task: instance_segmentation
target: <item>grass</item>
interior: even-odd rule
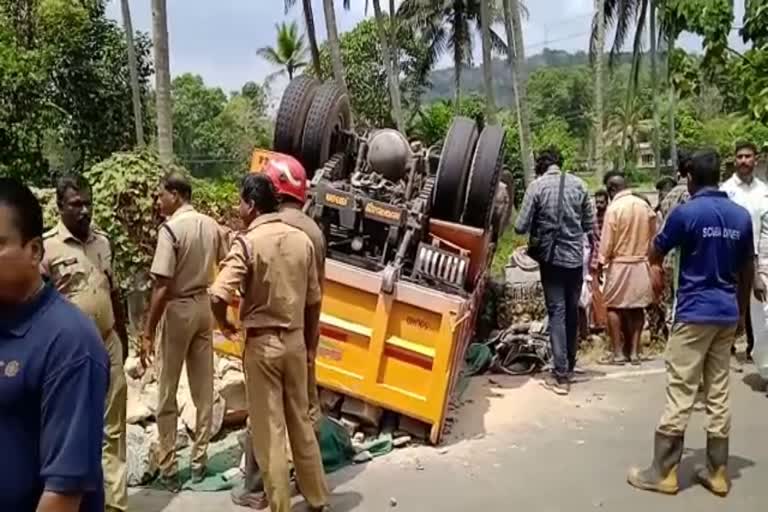
[[[528,240],[526,235],[520,235],[516,234],[512,225],[510,225],[499,240],[492,264],[492,275],[497,276],[502,275],[509,258],[513,251],[519,247],[527,245]]]

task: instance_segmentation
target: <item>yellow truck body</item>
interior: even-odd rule
[[[482,304],[487,269],[492,247],[487,233],[474,228],[433,220],[430,224],[430,234],[465,248],[472,253],[470,268],[471,293],[450,293],[400,279],[390,294],[381,292],[383,272],[374,272],[328,258],[326,262],[319,345],[316,362],[316,377],[320,386],[418,420],[430,426],[429,439],[434,445],[440,441],[449,400],[462,367],[465,350],[472,337],[476,315]],[[243,349],[242,339],[228,339],[216,332],[213,345],[218,353],[240,357]],[[231,319],[236,322],[237,304],[230,308]],[[265,154],[254,155],[254,162]]]

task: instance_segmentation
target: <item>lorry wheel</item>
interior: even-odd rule
[[[321,166],[335,153],[342,151],[340,132],[351,128],[351,109],[349,97],[335,82],[331,81],[319,87],[307,114],[301,145],[301,160],[305,167],[307,173],[307,177],[311,179],[317,169]]]
[[[505,132],[500,126],[489,125],[484,128],[479,137],[470,168],[469,182],[462,221],[466,225],[483,229],[487,229],[490,225],[497,191],[503,165],[503,151]]]
[[[320,85],[319,81],[306,75],[302,75],[292,80],[284,91],[276,118],[273,145],[274,151],[287,154],[296,158],[301,157],[301,144],[305,122],[310,107]]]
[[[453,222],[458,222],[461,216],[465,195],[470,163],[478,136],[477,126],[473,120],[465,117],[455,117],[445,138],[438,166],[432,206],[432,218]]]

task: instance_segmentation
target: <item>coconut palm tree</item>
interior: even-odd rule
[[[287,23],[283,22],[275,25],[277,34],[276,47],[263,47],[257,50],[258,55],[273,65],[281,67],[281,69],[267,76],[267,81],[271,81],[278,77],[287,75],[288,79],[292,80],[296,72],[302,68],[308,65],[306,59],[308,51],[304,43],[304,36],[300,33],[296,22]]]
[[[640,73],[640,63],[642,55],[642,45],[644,35],[649,28],[653,28],[653,32],[650,36],[651,42],[651,55],[652,87],[656,88],[658,83],[656,45],[657,40],[655,16],[657,11],[659,0],[596,0],[596,5],[603,4],[602,9],[605,25],[615,28],[615,35],[609,55],[609,67],[613,67],[632,30],[633,46],[630,80],[627,92],[627,105],[631,102],[637,90]],[[594,58],[599,47],[597,43],[600,24],[603,21],[597,12],[593,23],[592,38],[590,54]],[[654,135],[654,153],[658,155],[660,151],[658,144],[659,137]],[[659,133],[660,127],[660,117],[654,114],[654,120],[659,123],[654,125],[654,130]],[[654,97],[658,97],[658,91],[654,89]],[[658,102],[654,102],[654,108],[658,108]],[[660,166],[660,157],[655,165]]]
[[[312,0],[302,0],[302,8],[307,36],[312,59],[313,69],[318,77],[322,76],[320,61],[320,54],[317,39],[312,4]],[[297,0],[284,0],[285,11],[286,13],[295,5]]]
[[[395,48],[390,45],[391,40],[388,30],[393,31],[397,30],[394,21],[395,16],[391,11],[389,20],[386,21],[381,8],[380,0],[373,0],[374,15],[376,19],[385,68],[387,75],[393,112],[393,116],[398,130],[404,133],[405,129],[400,92],[399,75],[399,59],[397,59]]]
[[[596,40],[594,46],[594,57],[593,61],[595,76],[595,125],[594,129],[595,143],[595,155],[596,173],[598,181],[601,182],[605,171],[605,157],[604,122],[605,118],[604,105],[604,55],[606,20],[604,15],[605,9],[605,0],[595,0],[595,5],[596,11],[595,18]]]
[[[530,183],[534,178],[534,165],[531,141],[530,117],[527,98],[527,74],[522,29],[522,7],[519,0],[503,0],[503,15],[508,47],[507,56],[508,64],[512,80],[513,92],[518,123],[521,157],[524,173],[525,184]]]
[[[629,103],[617,107],[610,117],[604,134],[607,145],[617,151],[619,168],[624,168],[627,162],[635,160],[639,141],[646,140],[653,130],[653,122],[647,119],[638,98],[633,98]]]
[[[462,68],[466,65],[472,65],[473,45],[473,33],[482,31],[481,16],[481,0],[403,0],[397,15],[403,20],[409,23],[421,34],[427,45],[429,52],[429,64],[434,64],[445,51],[452,51],[455,77],[455,99],[456,109],[460,107]],[[507,45],[492,28],[490,34],[491,47],[503,52],[507,52]],[[495,8],[489,18],[494,19]]]
[[[153,42],[155,66],[156,88],[156,107],[158,150],[161,163],[166,165],[171,163],[173,159],[173,141],[172,108],[169,57],[166,0],[151,0],[153,24]]]
[[[128,62],[134,119],[136,143],[138,147],[144,147],[144,141],[143,120],[140,89],[138,78],[137,60],[133,37],[133,32],[129,0],[121,0],[121,6],[124,30],[125,32]]]

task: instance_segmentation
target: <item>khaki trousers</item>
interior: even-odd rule
[[[291,511],[289,483],[289,469],[286,451],[286,430],[289,438],[299,488],[310,506],[319,508],[327,503],[328,492],[319,447],[309,418],[307,357],[302,330],[265,329],[262,334],[247,339],[243,357],[246,378],[250,425],[255,457],[262,472],[265,490],[272,512],[287,512]]]
[[[127,511],[127,478],[126,455],[127,384],[124,372],[122,344],[113,329],[106,337],[104,341],[110,357],[110,380],[105,407],[104,426],[104,436],[102,446],[102,462],[105,492],[105,507],[107,512]]]
[[[212,332],[213,319],[207,293],[192,298],[176,299],[169,302],[159,325],[157,336],[157,348],[159,367],[157,421],[159,436],[159,466],[162,477],[172,477],[177,474],[176,443],[178,408],[176,397],[182,368],[186,361],[189,388],[192,400],[196,408],[196,431],[191,453],[191,467],[193,471],[203,471],[207,462],[207,449],[211,435],[213,388],[213,355]]]
[[[661,433],[675,436],[684,435],[702,378],[707,413],[709,421],[707,432],[710,437],[728,438],[730,432],[731,422],[729,395],[730,350],[735,338],[736,325],[701,325],[678,323],[673,327],[666,351],[667,383],[665,409],[657,429]]]
[[[308,372],[307,376],[308,386],[309,415],[309,419],[315,431],[319,433],[322,423],[323,415],[320,403],[315,370],[314,361],[311,366],[308,367]]]

